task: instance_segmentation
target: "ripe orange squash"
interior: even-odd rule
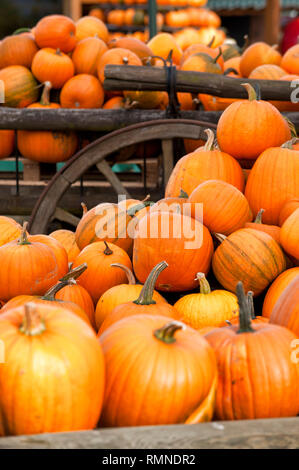
[[[221,19],[217,13],[213,11],[206,8],[197,8],[191,7],[187,10],[188,12],[190,24],[193,26],[202,27],[210,27],[219,28],[221,25]]]
[[[97,78],[88,74],[78,74],[67,81],[62,88],[60,95],[60,103],[63,108],[88,109],[101,107],[104,101],[104,90],[101,84]]]
[[[293,267],[295,268],[288,269],[279,275],[271,285],[266,294],[263,305],[262,315],[266,318],[270,318],[272,312],[277,302],[286,289],[297,275],[299,275],[299,267]]]
[[[221,69],[223,69],[224,65],[224,60],[220,48],[212,48],[203,44],[193,44],[187,48],[184,52],[181,59],[180,65],[182,66],[187,59],[193,55],[197,53],[204,53],[210,56],[220,65]]]
[[[119,26],[123,26],[124,24],[125,16],[125,12],[124,10],[116,9],[114,10],[110,10],[107,15],[107,23],[110,24]]]
[[[163,32],[158,34],[151,38],[147,45],[152,51],[154,56],[159,56],[166,60],[168,57],[171,50],[172,50],[172,57],[174,64],[179,65],[183,52],[177,43],[175,39],[171,34]]]
[[[274,239],[266,233],[248,228],[243,228],[233,233],[227,237],[221,236],[217,237],[222,242],[215,251],[212,263],[214,273],[217,279],[225,289],[235,292],[238,279],[242,280],[246,292],[252,291],[256,296],[263,292],[278,275],[286,269],[286,261],[283,253],[280,247]]]
[[[195,274],[200,271],[206,273],[209,271],[211,259],[213,252],[213,244],[211,236],[207,228],[195,219],[178,213],[168,212],[149,212],[149,214],[142,218],[139,222],[135,236],[133,251],[133,261],[134,271],[139,281],[144,283],[149,274],[155,265],[159,263],[161,259],[165,260],[169,266],[159,277],[156,288],[160,291],[184,291],[196,287]]]
[[[143,284],[137,284],[133,273],[128,267],[114,262],[111,266],[122,269],[126,274],[128,280],[128,284],[120,284],[109,289],[101,296],[97,304],[95,314],[95,320],[97,329],[98,331],[102,324],[105,320],[118,305],[133,301],[138,297],[143,287]],[[153,301],[158,302],[167,302],[157,291],[153,290]]]
[[[128,105],[127,100],[125,100],[123,96],[116,96],[107,100],[102,107],[102,109],[115,109],[126,108]]]
[[[115,49],[110,49],[103,54],[100,58],[97,69],[97,73],[100,80],[103,85],[104,82],[104,70],[107,65],[130,65],[141,66],[142,64],[140,58],[133,52],[128,49],[118,48],[113,48]]]
[[[283,56],[281,62],[281,67],[286,70],[289,74],[293,74],[297,75],[299,74],[298,57],[299,50],[299,46],[296,44],[287,50]]]
[[[123,93],[126,100],[134,107],[142,109],[154,109],[158,108],[163,100],[163,92],[155,91],[127,91],[125,90]]]
[[[202,183],[194,189],[189,197],[188,201],[191,205],[191,216],[197,218],[196,208],[199,203],[203,205],[203,218],[201,221],[211,232],[216,232],[228,235],[237,230],[244,227],[244,225],[252,220],[252,213],[247,200],[243,194],[235,186],[220,180],[209,180]],[[198,214],[201,218],[202,214]]]
[[[105,20],[105,15],[102,9],[98,8],[92,8],[89,12],[88,14],[91,16],[94,16],[104,22]]]
[[[108,49],[108,47],[105,42],[101,39],[97,37],[89,37],[78,42],[72,54],[72,60],[74,64],[76,74],[88,74],[97,76],[97,69],[98,63],[101,57]]]
[[[61,432],[94,429],[101,414],[104,393],[105,369],[102,350],[90,326],[61,306],[43,305],[33,305],[29,304],[11,310],[0,316],[0,336],[5,345],[5,364],[0,364],[0,387],[2,391],[0,399],[1,428],[4,435],[19,435],[52,432]]]
[[[106,366],[106,383],[104,407],[100,422],[101,426],[127,426],[150,425],[182,423],[190,424],[203,421],[211,421],[214,409],[213,403],[217,381],[217,373],[215,356],[212,349],[197,331],[159,315],[136,315],[116,322],[101,335],[100,340],[104,353]],[[167,387],[161,378],[161,374],[167,374]],[[126,400],[129,395],[131,400]],[[202,363],[202,367],[197,366]]]
[[[299,198],[299,152],[286,148],[277,147],[275,148],[270,148],[262,153],[255,163],[249,175],[245,191],[245,195],[255,216],[262,207],[264,209],[263,220],[265,224],[271,224],[278,225],[279,217],[280,212],[285,202],[292,198]]]
[[[97,37],[101,39],[107,44],[109,37],[109,33],[107,28],[104,22],[97,18],[93,16],[85,16],[81,18],[76,22],[76,38],[77,42],[88,37]]]
[[[33,37],[27,34],[21,34],[5,37],[0,43],[0,69],[8,66],[19,65],[26,67],[30,69],[34,55],[37,53],[38,49]]]
[[[205,145],[199,148],[193,153],[188,154],[181,158],[176,164],[172,172],[166,187],[165,197],[175,197],[179,196],[181,189],[189,195],[201,183],[210,179],[217,179],[225,181],[235,186],[242,192],[244,188],[244,176],[241,168],[239,164],[234,158],[218,149],[214,145],[214,134],[212,130],[207,130],[208,135],[208,139]]]
[[[64,161],[70,158],[75,152],[78,145],[78,140],[77,135],[73,132],[49,131],[33,131],[17,130],[17,143],[20,153],[25,157],[29,159],[41,162],[45,162],[54,163]],[[61,107],[56,103],[50,103],[49,98],[51,87],[51,83],[46,81],[40,102],[31,104],[28,108],[41,109],[57,109]]]
[[[299,198],[292,198],[294,199],[290,199],[285,202],[282,207],[279,214],[279,218],[278,222],[279,226],[282,226],[285,221],[295,210],[299,208]]]
[[[177,28],[181,28],[188,27],[190,22],[190,19],[188,11],[184,10],[179,10],[175,11],[168,11],[165,15],[165,24],[172,27]]]
[[[53,232],[49,235],[59,241],[65,249],[67,253],[68,257],[68,262],[71,263],[73,262],[80,252],[80,250],[76,243],[75,237],[75,233],[69,230],[61,229]]]
[[[19,224],[13,219],[9,217],[4,216],[0,216],[0,246],[2,246],[14,240],[18,239],[21,234],[22,230],[22,228],[20,224]]]
[[[118,305],[106,316],[102,323],[98,332],[98,336],[99,336],[110,327],[110,326],[119,321],[130,316],[139,315],[156,315],[163,316],[177,320],[181,320],[182,316],[178,313],[174,307],[164,301],[160,301],[156,302],[154,299],[154,287],[158,278],[158,277],[163,270],[169,266],[164,261],[157,264],[152,270],[141,289],[139,294],[135,295],[134,299]]]
[[[269,322],[272,324],[283,326],[287,328],[293,332],[297,337],[297,343],[290,345],[293,349],[298,346],[299,324],[299,273],[289,283],[279,297],[276,302],[271,313]]]
[[[271,236],[272,236],[277,243],[280,243],[280,227],[273,225],[264,224],[262,221],[264,210],[265,209],[261,209],[258,213],[254,222],[249,222],[245,224],[245,228],[251,228],[253,229],[262,231],[269,234]]]
[[[216,397],[215,418],[221,420],[251,419],[296,416],[299,410],[299,401],[295,391],[299,376],[298,366],[291,360],[290,345],[295,339],[295,335],[287,329],[268,323],[258,323],[252,324],[250,316],[250,309],[241,283],[238,283],[237,291],[240,313],[240,321],[238,325],[215,329],[204,336],[216,353],[219,375],[219,380]],[[275,367],[273,367],[273,357],[275,357]],[[268,394],[264,396],[267,389]]]
[[[240,67],[241,73],[243,77],[249,77],[250,73],[257,67],[261,65],[268,64],[272,64],[280,66],[286,70],[285,66],[282,62],[282,57],[280,53],[276,50],[276,46],[270,46],[263,42],[256,42],[247,48],[243,53],[241,58]]]
[[[76,44],[76,27],[72,19],[63,15],[50,15],[42,18],[37,24],[34,31],[34,34],[36,42],[40,48],[47,48],[60,49],[62,52],[67,53],[71,52],[74,48]]]
[[[180,70],[185,71],[192,71],[209,73],[222,74],[222,70],[221,66],[217,62],[218,57],[212,58],[209,54],[202,52],[197,52],[188,57],[183,63]],[[219,54],[221,55],[221,51]]]
[[[9,157],[12,153],[14,149],[15,141],[15,131],[13,130],[0,130],[0,159],[1,159]]]
[[[3,68],[0,72],[0,81],[3,82],[3,86],[5,91],[5,106],[10,107],[24,108],[37,100],[38,96],[38,85],[32,73],[26,67],[18,65]]]
[[[26,226],[25,224],[19,239],[16,239],[0,247],[0,261],[2,268],[0,272],[0,299],[6,301],[20,294],[42,295],[54,284],[58,281],[58,268],[56,256],[51,248],[43,243],[33,241],[29,242],[26,232]]]
[[[298,245],[299,237],[299,207],[289,216],[283,224],[280,231],[280,242],[285,252],[293,258],[295,259],[296,264],[299,263],[299,243]]]
[[[32,71],[34,75],[40,82],[44,82],[48,81],[52,83],[53,88],[59,89],[73,76],[75,71],[73,62],[69,56],[58,49],[45,48],[38,51],[33,60],[32,67]]]
[[[57,281],[65,275],[68,271],[68,257],[66,251],[61,243],[57,240],[47,235],[40,234],[36,235],[28,235],[28,243],[32,243],[36,242],[44,244],[50,248],[53,252],[56,259],[57,267]]]
[[[276,108],[268,102],[257,99],[257,95],[252,86],[248,84],[244,84],[248,93],[248,101],[241,100],[232,104],[225,110],[220,118],[217,129],[217,137],[219,145],[222,151],[226,152],[238,159],[247,159],[252,160],[256,159],[262,152],[270,147],[278,147],[291,138],[291,133],[286,121]],[[234,127],[232,129],[232,122]]]
[[[278,80],[282,78],[282,77],[286,75],[286,71],[277,65],[271,64],[265,64],[257,67],[250,73],[249,78],[252,79],[259,79]]]
[[[123,284],[127,282],[126,274],[122,270],[118,270],[112,267],[111,264],[116,263],[122,264],[131,269],[132,265],[128,254],[121,248],[111,243],[104,242],[99,242],[93,243],[84,248],[75,260],[73,264],[73,269],[85,263],[87,264],[88,268],[80,277],[77,282],[87,290],[91,296],[95,304],[97,303],[102,294],[112,287],[119,284]]]
[[[184,322],[193,328],[199,330],[203,328],[223,326],[226,320],[231,320],[237,315],[239,310],[236,296],[232,293],[224,290],[217,290],[211,291],[209,283],[203,273],[197,273],[196,276],[200,288],[200,292],[187,295],[180,298],[174,305],[175,308],[182,317],[182,321]]]
[[[130,50],[137,55],[145,65],[149,60],[152,65],[155,61],[150,57],[154,55],[153,54],[152,50],[145,44],[140,40],[130,37],[124,37],[122,38],[114,39],[108,43],[109,48],[121,48]]]

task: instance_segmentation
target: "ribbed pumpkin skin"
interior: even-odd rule
[[[71,231],[62,229],[53,232],[49,235],[59,241],[62,244],[66,251],[68,256],[68,262],[71,263],[73,262],[80,252],[80,250],[76,243],[75,237],[75,233]]]
[[[108,43],[109,48],[123,48],[128,49],[135,53],[144,63],[149,59],[153,66],[154,59],[148,58],[154,55],[150,48],[145,44],[141,41],[135,38],[129,37],[121,37],[117,39],[114,39]]]
[[[0,246],[1,246],[12,241],[16,239],[20,236],[22,228],[21,227],[14,219],[4,216],[0,216]]]
[[[299,207],[289,216],[283,224],[281,228],[280,235],[280,242],[282,246],[286,253],[294,258],[299,263]]]
[[[231,184],[236,187],[242,192],[244,188],[244,176],[241,168],[237,161],[229,155],[217,150],[210,151],[206,151],[198,149],[198,150],[183,157],[177,162],[172,172],[166,187],[165,197],[175,197],[179,196],[181,190],[185,191],[188,195],[200,184],[205,181],[212,179],[219,179]]]
[[[171,34],[162,32],[157,34],[152,38],[150,40],[146,45],[153,51],[153,55],[159,56],[165,59],[167,59],[170,51],[173,50],[172,57],[174,63],[179,65],[182,57],[183,52],[175,40],[175,39]]]
[[[291,343],[296,337],[291,331],[268,323],[253,323],[254,333],[247,333],[237,334],[239,326],[220,328],[206,334],[205,337],[216,353],[219,375],[219,381],[216,396],[215,418],[221,420],[255,419],[296,416],[299,410],[298,389],[299,371],[298,366],[291,361]]]
[[[42,243],[51,248],[55,255],[58,269],[57,277],[58,276],[57,281],[65,275],[68,271],[68,257],[66,251],[61,243],[57,240],[56,240],[49,236],[45,235],[32,235],[28,237],[29,242],[33,243],[36,242]]]
[[[0,159],[9,157],[12,153],[14,149],[15,139],[15,131],[13,130],[0,130]]]
[[[70,57],[66,54],[52,48],[45,48],[38,51],[38,52],[34,57],[32,64],[32,71],[35,77],[41,82],[50,81],[54,89],[60,89],[74,74],[75,70],[74,65]]]
[[[298,338],[299,334],[299,275],[297,274],[295,278],[290,282],[277,301],[270,316],[270,323],[278,325],[284,326],[293,332]]]
[[[245,223],[252,220],[252,213],[247,200],[243,194],[234,186],[223,181],[217,180],[209,180],[196,187],[189,197],[188,202],[192,204],[191,215],[196,218],[196,204],[203,204],[203,224],[212,232],[220,233],[228,235],[237,230],[244,227]]]
[[[280,244],[280,227],[279,227],[275,225],[270,225],[262,223],[256,222],[247,222],[244,227],[247,228],[252,228],[252,229],[261,231],[266,233],[273,237],[276,242]]]
[[[76,40],[75,36],[76,32],[76,28],[74,23],[69,17],[62,15],[49,15],[42,18],[37,24],[34,31],[35,39],[37,43],[40,48],[51,47],[49,48],[59,49],[65,53],[71,52],[74,48],[76,44]]]
[[[22,108],[26,107],[37,100],[39,91],[37,87],[37,83],[31,72],[25,67],[17,65],[15,66],[10,66],[0,70],[0,80],[3,81],[5,92],[5,106],[12,107]]]
[[[85,312],[89,319],[93,327],[95,327],[95,311],[93,301],[90,295],[86,289],[82,286],[76,283],[65,286],[55,294],[55,299],[64,301],[71,302],[77,305]]]
[[[77,42],[82,40],[88,37],[97,37],[101,39],[106,43],[107,43],[109,37],[109,33],[107,28],[104,22],[97,18],[89,16],[86,16],[79,19],[76,23],[76,38]]]
[[[96,37],[88,37],[77,43],[76,47],[73,52],[72,57],[73,62],[75,67],[76,74],[88,74],[97,76],[97,66],[101,56],[108,50],[108,48],[104,41]]]
[[[213,251],[213,244],[211,236],[207,228],[194,219],[177,213],[165,212],[153,212],[142,218],[139,223],[134,241],[133,254],[133,261],[134,271],[139,281],[144,283],[150,272],[161,260],[165,260],[169,266],[160,275],[156,285],[156,290],[167,291],[184,291],[196,287],[197,283],[194,279],[197,272],[202,272],[206,274],[209,270]],[[160,228],[167,227],[168,221],[170,229],[163,234]],[[145,236],[147,234],[155,233],[155,237]],[[202,234],[202,244],[200,245],[200,234]]]
[[[276,65],[270,64],[265,64],[257,67],[253,70],[249,76],[250,79],[259,79],[278,80],[282,78],[282,77],[286,75],[286,74],[285,70],[280,67]]]
[[[132,302],[138,298],[141,291],[144,286],[140,284],[130,285],[126,284],[122,284],[113,287],[104,292],[97,303],[95,315],[95,320],[97,329],[98,331],[104,321],[111,313],[117,306],[130,302]],[[158,303],[167,303],[165,299],[156,291],[154,291],[153,296],[153,300]]]
[[[289,200],[284,203],[279,214],[279,221],[278,219],[279,226],[282,226],[285,221],[295,210],[299,208],[299,198],[294,198]]]
[[[153,336],[153,332],[172,320],[161,316],[143,315],[137,315],[120,321],[111,326],[99,339],[103,349],[106,366],[106,384],[104,406],[100,424],[106,426],[131,426],[181,423],[185,421],[194,410],[198,407],[208,394],[216,374],[216,364],[214,352],[200,334],[188,327],[183,331],[176,331],[175,336],[175,342],[171,344],[165,344]],[[204,365],[199,368],[198,364]]]
[[[299,49],[298,44],[297,44],[287,50],[283,57],[281,63],[281,65],[288,73],[293,74],[299,74],[298,57]]]
[[[217,279],[224,288],[234,292],[238,281],[243,281],[245,292],[249,291],[253,291],[255,295],[259,295],[286,267],[286,261],[283,252],[275,240],[269,235],[263,232],[252,229],[246,228],[237,231],[230,235],[219,245],[214,254],[212,262],[213,270]]]
[[[3,39],[0,44],[0,67],[2,68],[15,65],[20,65],[26,67],[30,69],[34,55],[38,52],[38,48],[33,38],[28,35],[21,34],[19,35],[9,36]]]
[[[90,327],[63,308],[39,305],[37,310],[45,324],[45,331],[36,336],[27,336],[19,331],[24,317],[25,307],[20,307],[0,316],[0,335],[5,344],[5,364],[0,364],[0,412],[3,435],[17,435],[94,429],[100,416],[103,401],[105,376],[103,354],[94,333]]]
[[[17,241],[13,241],[0,247],[0,299],[6,301],[20,294],[42,295],[57,282],[59,272],[56,258],[52,249],[44,244],[37,242],[27,245],[19,245]]]
[[[101,84],[97,78],[88,74],[80,74],[73,77],[64,84],[60,94],[60,103],[63,108],[88,109],[101,107],[104,101],[104,90]]]
[[[99,78],[102,84],[104,83],[104,70],[107,65],[129,65],[142,66],[142,62],[137,55],[128,49],[118,48],[113,48],[115,49],[110,49],[103,54],[100,59],[98,63],[97,72]]]
[[[265,101],[242,101],[231,104],[223,113],[220,118],[217,129],[217,140],[222,151],[227,153],[238,159],[257,159],[260,154],[271,147],[278,147],[287,141],[291,138],[290,130],[284,118],[274,106]]]
[[[104,253],[106,249],[104,242],[96,242],[84,248],[74,262],[73,269],[87,262],[88,269],[81,274],[77,282],[87,289],[95,304],[97,302],[103,293],[113,286],[127,283],[126,273],[109,265],[116,263],[123,264],[132,270],[132,265],[129,257],[125,251],[119,247],[109,242],[109,249],[114,252],[108,255]]]
[[[268,64],[273,64],[285,68],[281,61],[282,58],[279,52],[274,49],[274,48],[263,42],[256,42],[247,48],[244,52],[241,58],[240,65],[240,69],[243,77],[249,77],[250,73],[257,67],[261,65]]]
[[[254,165],[249,175],[245,190],[245,194],[255,217],[261,208],[265,210],[262,221],[266,224],[278,225],[280,211],[287,200],[294,198],[299,197],[299,152],[283,148],[271,148],[262,153]]]
[[[292,281],[299,273],[299,267],[295,267],[285,271],[278,276],[272,284],[268,290],[264,301],[262,313],[263,317],[270,318],[272,312],[276,304],[286,289]]]

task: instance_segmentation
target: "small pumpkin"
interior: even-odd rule
[[[276,304],[281,296],[292,281],[299,273],[299,267],[295,267],[286,270],[277,277],[271,285],[268,290],[265,297],[263,305],[262,315],[266,318],[270,318],[272,312]]]
[[[137,39],[130,37],[124,37],[122,38],[114,39],[108,43],[109,48],[122,48],[130,50],[137,55],[144,64],[145,64],[149,61],[153,66],[154,60],[150,57],[154,55],[151,49],[145,44],[141,41]]]
[[[271,225],[265,224],[262,222],[263,214],[265,211],[264,209],[260,209],[254,221],[255,222],[248,222],[245,224],[245,228],[251,228],[253,229],[262,231],[269,234],[271,236],[272,236],[277,243],[280,243],[280,227],[279,227],[275,225]]]
[[[299,331],[299,275],[297,274],[291,281],[285,289],[281,294],[274,306],[270,316],[269,322],[272,324],[279,325],[287,328],[293,332],[298,339]]]
[[[47,48],[60,49],[62,52],[67,53],[71,52],[74,48],[76,44],[76,27],[72,19],[63,15],[49,15],[42,18],[37,24],[34,31],[34,34],[36,42],[40,48]]]
[[[34,55],[38,52],[38,48],[32,36],[25,34],[21,34],[19,35],[15,35],[9,36],[3,39],[0,43],[0,69],[9,66],[20,65],[26,67],[30,69]]]
[[[147,45],[152,51],[154,56],[159,56],[166,60],[168,57],[171,50],[172,50],[172,59],[175,64],[179,65],[183,52],[179,45],[177,43],[175,39],[171,34],[164,32],[157,34],[151,38]]]
[[[38,51],[33,60],[32,65],[32,71],[34,76],[41,82],[45,82],[50,81],[54,89],[60,89],[74,75],[75,71],[74,65],[70,57],[59,49],[47,48],[43,48]]]
[[[13,219],[9,217],[4,216],[0,216],[0,246],[5,245],[5,244],[17,239],[20,237],[22,230],[22,226]]]
[[[65,249],[67,253],[68,257],[68,261],[69,263],[73,263],[74,259],[77,257],[80,252],[80,250],[76,243],[75,237],[75,233],[69,230],[61,229],[51,232],[50,236],[54,238],[60,242]]]
[[[298,75],[299,73],[298,58],[299,50],[299,46],[296,44],[287,50],[283,56],[281,62],[281,67],[286,70],[289,74],[293,74]]]
[[[285,76],[286,74],[285,70],[277,65],[269,64],[265,64],[257,67],[250,73],[249,78],[252,79],[259,79],[278,80]]]
[[[98,63],[101,57],[108,49],[108,47],[105,42],[101,39],[97,37],[89,37],[78,42],[72,54],[72,60],[74,64],[76,74],[88,74],[92,75],[97,76],[97,69]]]
[[[210,55],[203,52],[198,52],[193,54],[186,59],[181,66],[180,70],[185,71],[192,71],[210,73],[218,74],[222,74],[222,70],[221,66],[216,62],[221,55],[221,50],[218,55],[214,59]]]
[[[188,327],[159,315],[135,315],[115,323],[100,336],[100,340],[104,353],[106,368],[106,382],[104,406],[100,422],[100,426],[129,426],[152,425],[182,423],[191,424],[212,419],[214,406],[215,388],[217,384],[217,373],[215,356],[212,349],[198,332]],[[167,375],[167,383],[160,378]]]
[[[291,344],[295,337],[293,333],[285,328],[268,323],[258,323],[252,324],[249,306],[244,291],[242,283],[238,283],[237,289],[240,317],[239,325],[215,329],[204,336],[216,353],[219,375],[219,380],[216,397],[215,418],[221,420],[254,419],[296,416],[299,410],[299,401],[296,392],[299,376],[299,370],[297,365],[291,361]],[[273,366],[273,357],[275,357],[275,366]]]
[[[60,95],[60,103],[63,108],[87,109],[100,108],[104,101],[104,90],[101,84],[97,78],[88,74],[79,74],[67,80],[62,89]]]
[[[198,330],[208,327],[214,327],[223,326],[226,320],[232,320],[238,313],[238,307],[237,298],[233,293],[223,290],[216,290],[212,291],[204,273],[197,273],[196,277],[198,281],[200,289],[199,293],[190,294],[182,297],[174,304],[174,307],[182,317],[182,321],[194,328]]]
[[[0,159],[3,159],[9,157],[12,153],[14,149],[15,143],[15,131],[13,130],[0,130]]]
[[[103,85],[104,81],[104,72],[106,65],[110,64],[115,65],[129,65],[142,66],[142,63],[139,57],[133,52],[128,49],[120,48],[113,48],[115,49],[110,49],[103,54],[100,58],[97,68],[97,73],[100,80]]]
[[[286,252],[290,256],[295,259],[296,263],[299,263],[299,243],[298,245],[299,237],[299,207],[289,216],[283,224],[280,231],[280,242],[283,248]]]
[[[30,70],[24,66],[18,65],[5,67],[0,72],[0,83],[2,83],[5,91],[5,106],[9,107],[24,108],[37,100],[38,96],[38,84]]]
[[[257,67],[261,65],[268,64],[272,64],[280,66],[284,69],[286,69],[282,61],[282,57],[280,53],[276,50],[278,46],[270,46],[263,42],[256,42],[247,48],[243,53],[241,58],[240,67],[241,72],[243,77],[249,77],[250,73]]]
[[[88,37],[97,37],[101,39],[107,44],[109,37],[109,33],[107,27],[104,22],[97,18],[93,16],[84,16],[79,19],[76,23],[76,38],[77,42],[78,42]]]

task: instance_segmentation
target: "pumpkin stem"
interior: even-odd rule
[[[127,57],[123,57],[123,61],[124,65],[127,65],[129,61]]]
[[[113,253],[113,252],[108,245],[106,241],[104,241],[104,243],[106,247],[104,251],[104,254],[107,255],[112,255]]]
[[[205,131],[204,131],[207,135],[208,136],[206,144],[205,143],[203,151],[209,151],[214,150],[214,143],[215,137],[214,132],[210,129],[205,129]]]
[[[291,133],[292,140],[296,138],[297,138],[297,132],[295,127],[293,123],[288,117],[284,116],[283,116],[288,125],[289,128]]]
[[[21,325],[19,329],[20,332],[28,336],[34,336],[39,335],[45,331],[45,325],[38,312],[34,303],[28,303],[24,305],[25,312],[23,320]]]
[[[60,48],[57,48],[56,50],[56,54],[61,56],[62,54]]]
[[[57,293],[58,292],[64,287],[70,284],[68,283],[70,282],[66,281],[60,282],[59,280],[59,282],[49,289],[41,298],[43,300],[51,301],[55,301],[55,297]]]
[[[210,286],[209,283],[206,278],[204,273],[200,272],[196,274],[196,279],[199,281],[200,291],[201,294],[210,294],[211,292]]]
[[[246,50],[249,45],[249,37],[246,33],[246,35],[244,35],[243,40],[244,38],[244,43],[241,50],[242,53]]]
[[[72,284],[76,284],[76,279],[88,268],[87,263],[84,263],[79,266],[71,270],[64,276],[59,280],[62,283]]]
[[[241,86],[243,86],[246,90],[248,94],[248,100],[251,101],[249,102],[258,100],[257,92],[251,84],[247,83],[242,83]]]
[[[81,206],[83,210],[83,217],[88,211],[86,204],[83,202],[81,202]]]
[[[149,193],[141,202],[143,202],[143,203],[149,200],[151,196],[150,195]]]
[[[45,83],[44,81],[44,88],[41,96],[40,103],[41,105],[45,106],[49,106],[50,104],[50,91],[52,87],[52,85],[50,81],[46,81]]]
[[[163,261],[159,263],[153,268],[145,282],[143,287],[137,300],[134,301],[135,304],[140,305],[147,305],[154,304],[157,302],[153,300],[153,295],[154,289],[157,279],[160,274],[168,265],[166,261]]]
[[[136,280],[132,271],[126,266],[122,264],[118,263],[113,263],[109,266],[121,268],[126,274],[127,276],[129,286],[130,285],[134,285],[136,284]]]
[[[211,48],[215,40],[215,36],[214,35],[208,44],[208,45],[206,46]]]
[[[146,207],[151,206],[155,203],[151,201],[145,201],[135,205],[127,210],[127,214],[131,217],[134,217],[136,213],[140,211],[141,210]]]
[[[154,335],[158,340],[162,341],[167,344],[170,344],[175,342],[176,340],[174,336],[174,335],[176,331],[184,329],[184,325],[178,322],[173,321],[173,322],[168,323],[162,327],[154,331]]]
[[[227,238],[225,235],[218,233],[213,233],[214,237],[221,243]]]
[[[221,56],[222,55],[222,51],[221,47],[219,47],[219,51],[218,55],[214,58],[213,62],[216,64],[218,60]]]
[[[262,218],[263,214],[265,211],[264,209],[260,209],[258,213],[254,222],[254,223],[258,224],[262,224]]]
[[[189,197],[187,193],[182,189],[180,191],[179,198],[184,199],[188,199]]]
[[[247,295],[247,299],[249,307],[251,318],[252,320],[256,319],[254,304],[253,298],[254,294],[252,291],[248,291]]]
[[[23,27],[24,28],[20,28],[16,30],[12,33],[13,36],[21,34],[27,32],[31,33],[31,28]]]
[[[27,229],[28,223],[27,221],[23,223],[23,225],[19,240],[18,239],[18,244],[21,245],[28,245],[32,244],[28,241]]]
[[[245,294],[243,284],[242,282],[238,282],[236,289],[237,299],[238,297],[239,311],[239,330],[236,332],[239,334],[244,333],[253,332],[256,331],[252,328],[251,323],[251,313],[248,299]]]

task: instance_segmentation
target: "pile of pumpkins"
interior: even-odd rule
[[[89,429],[96,427],[153,425],[181,423],[190,424],[213,420],[233,420],[296,416],[299,412],[299,152],[297,139],[292,139],[288,123],[271,103],[256,100],[254,90],[246,83],[249,99],[232,103],[223,113],[217,129],[217,144],[213,130],[207,130],[207,142],[178,161],[168,182],[164,198],[156,202],[127,199],[114,204],[105,202],[89,209],[83,204],[83,215],[75,231],[59,230],[47,235],[29,235],[26,224],[22,227],[10,218],[0,216],[0,334],[2,357],[0,368],[0,435],[28,434]],[[246,181],[239,160],[247,159],[255,161]],[[255,312],[253,298],[265,295],[262,309]],[[210,286],[214,275],[220,287],[214,290]],[[178,297],[175,303],[166,300],[173,291]]]

